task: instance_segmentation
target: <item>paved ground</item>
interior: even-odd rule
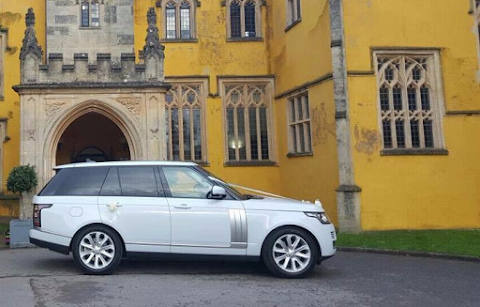
[[[318,267],[310,278],[299,280],[275,279],[254,263],[151,262],[123,262],[116,276],[81,276],[70,258],[41,249],[22,250],[0,250],[0,306],[192,306],[410,306],[479,306],[480,294],[478,287],[480,280],[480,263],[359,253],[342,253]]]

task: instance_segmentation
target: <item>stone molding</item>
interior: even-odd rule
[[[121,97],[123,98],[118,98],[116,99],[117,101],[128,109],[128,111],[137,117],[140,116],[141,104],[141,99],[137,97]]]
[[[45,106],[45,114],[47,117],[47,119],[52,118],[66,103],[62,101],[53,101],[51,102],[47,102]]]

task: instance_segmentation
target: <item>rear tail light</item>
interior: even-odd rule
[[[44,208],[45,209],[52,207],[52,205],[51,204],[47,205],[41,204],[43,205],[34,204],[33,209],[33,222],[35,227],[41,227],[41,212]]]

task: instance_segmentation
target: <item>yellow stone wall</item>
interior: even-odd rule
[[[36,13],[37,30],[40,34],[38,37],[39,42],[43,47],[45,43],[45,5],[44,1],[33,0],[11,1],[2,0],[0,3],[0,23],[3,28],[8,28],[8,32],[7,36],[9,49],[4,54],[4,89],[5,97],[4,101],[0,101],[0,117],[8,118],[7,131],[7,135],[11,139],[4,143],[3,176],[3,181],[1,184],[3,191],[9,173],[12,168],[19,164],[20,156],[19,152],[20,144],[20,138],[19,134],[20,128],[20,117],[19,96],[11,87],[20,83],[20,65],[19,56],[25,29],[25,15],[29,7],[33,7]]]
[[[327,0],[318,0],[314,1],[302,1],[302,21],[286,31],[286,7],[284,1],[274,1],[269,21],[272,26],[271,55],[271,63],[272,69],[276,76],[276,89],[277,95],[287,92],[298,87],[308,91],[310,106],[313,156],[307,157],[287,157],[288,150],[287,107],[288,96],[275,100],[276,114],[280,172],[282,185],[282,193],[287,196],[310,200],[320,198],[330,218],[336,222],[336,199],[335,190],[338,186],[338,170],[335,131],[335,109],[333,101],[333,81],[328,77],[332,72],[332,65],[330,49],[330,31],[329,6]],[[325,77],[324,81],[311,86],[304,85]]]
[[[224,131],[222,117],[222,100],[218,95],[217,76],[255,76],[264,77],[271,74],[269,67],[268,49],[267,8],[262,5],[262,36],[265,40],[258,42],[226,42],[226,8],[218,1],[202,1],[201,6],[196,8],[196,26],[198,42],[192,43],[165,43],[165,76],[209,76],[209,95],[206,105],[206,121],[208,161],[210,170],[225,180],[238,184],[275,193],[282,193],[278,166],[263,167],[224,167]],[[14,1],[0,0],[1,25],[9,28],[8,37],[12,51],[5,54],[5,101],[0,102],[0,117],[9,117],[8,126],[8,136],[12,139],[4,144],[5,155],[3,172],[4,176],[3,189],[5,193],[5,182],[9,172],[14,166],[19,164],[19,97],[11,88],[20,82],[20,71],[19,54],[25,29],[24,18],[28,8],[33,7],[37,17],[36,30],[40,44],[45,52],[45,2],[36,0]],[[150,7],[155,7],[156,0],[136,0],[134,4],[135,24],[135,48],[137,54],[144,47],[147,26],[146,13]],[[156,7],[159,28],[161,29],[162,10]],[[276,148],[274,156],[278,156]]]
[[[206,104],[208,167],[210,171],[231,182],[291,197],[312,200],[320,197],[332,219],[336,222],[336,203],[335,188],[339,185],[330,41],[330,22],[328,0],[302,0],[302,21],[286,32],[285,0],[267,0],[267,6],[262,6],[262,42],[226,42],[226,9],[219,0],[203,0],[196,13],[196,28],[198,43],[166,43],[165,75],[169,77],[178,76],[208,76],[209,93]],[[480,227],[480,193],[478,187],[480,180],[480,143],[476,140],[480,127],[480,116],[450,115],[443,116],[443,129],[446,149],[450,152],[445,156],[380,156],[381,144],[378,117],[377,86],[372,64],[372,48],[435,48],[440,50],[445,109],[449,111],[480,110],[479,63],[476,31],[468,0],[430,0],[344,0],[346,62],[348,73],[348,90],[355,183],[360,186],[361,222],[363,230],[442,228],[463,228]],[[218,76],[275,76],[275,98],[273,102],[275,155],[278,166],[262,167],[224,167],[224,130],[222,114],[222,100],[219,96]],[[8,44],[11,48],[4,54],[5,100],[0,102],[0,117],[8,117],[8,136],[12,139],[4,144],[3,172],[5,181],[10,170],[19,163],[19,97],[10,87],[19,83],[20,77],[19,51],[25,28],[24,15],[29,7],[34,7],[37,19],[37,31],[40,44],[45,48],[45,1],[32,0],[14,1],[0,0],[0,24],[8,29]],[[294,89],[308,90],[312,122],[313,156],[288,158],[287,110],[286,103]],[[149,7],[155,6],[156,0],[135,0],[135,47],[137,54],[143,47],[147,25],[146,14]],[[162,10],[157,8],[159,27],[162,21]]]
[[[275,193],[282,193],[278,166],[268,167],[224,167],[224,133],[222,113],[222,99],[218,96],[219,90],[217,82],[217,76],[256,76],[263,77],[271,74],[268,59],[268,32],[266,19],[267,15],[267,8],[262,5],[262,36],[265,41],[257,42],[226,42],[226,8],[222,6],[220,1],[201,1],[201,6],[196,8],[196,30],[198,42],[192,43],[179,43],[165,42],[165,76],[209,76],[209,96],[206,103],[207,141],[208,160],[210,164],[209,171],[229,182]],[[137,54],[144,46],[147,26],[146,13],[150,7],[155,6],[156,0],[135,0],[135,46]],[[163,9],[157,9],[159,30],[161,28]]]
[[[480,162],[480,140],[477,135],[480,130],[480,116],[449,115],[447,111],[460,110],[480,110],[479,64],[474,16],[467,14],[470,8],[469,1],[433,0],[416,1],[412,0],[344,0],[346,61],[350,77],[348,78],[352,142],[356,184],[361,187],[361,221],[363,230],[396,229],[468,228],[478,228],[480,224]],[[447,114],[443,116],[443,129],[446,148],[450,153],[445,156],[380,156],[381,144],[378,117],[376,82],[375,75],[354,76],[355,72],[368,72],[373,70],[371,47],[396,48],[440,48],[443,89]]]

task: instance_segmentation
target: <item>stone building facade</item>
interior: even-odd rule
[[[63,54],[65,63],[73,64],[74,54],[80,51],[88,55],[91,63],[95,61],[96,55],[100,53],[110,53],[113,62],[120,61],[121,53],[134,53],[134,23],[133,0],[86,1],[68,1],[46,0],[46,48],[50,54]]]
[[[59,141],[68,126],[80,117],[93,112],[105,116],[117,125],[123,134],[130,151],[130,159],[139,160],[166,160],[165,109],[161,107],[165,102],[165,93],[171,87],[164,82],[164,48],[160,43],[157,25],[156,13],[153,8],[148,11],[148,26],[145,45],[142,51],[143,64],[136,64],[134,53],[118,53],[124,49],[115,41],[111,49],[116,53],[119,60],[115,62],[111,53],[94,52],[76,53],[71,54],[74,50],[53,39],[48,40],[53,51],[65,51],[61,53],[47,53],[48,63],[43,63],[42,50],[36,38],[35,23],[35,13],[30,8],[26,16],[26,30],[20,55],[21,63],[21,84],[14,87],[20,96],[21,124],[20,163],[24,165],[28,164],[36,166],[39,177],[39,186],[43,185],[51,178],[53,166],[58,165],[56,161]],[[88,60],[91,53],[97,58],[92,61]],[[73,58],[73,65],[63,58]],[[51,21],[47,18],[47,29]],[[59,8],[54,6],[53,13]],[[74,34],[69,39],[76,39]],[[64,7],[66,2],[61,2]],[[98,48],[102,51],[107,49]]]
[[[16,165],[29,163],[36,166],[42,184],[52,176],[52,167],[58,164],[90,160],[184,160],[197,162],[227,181],[294,198],[312,200],[319,198],[337,227],[344,231],[391,229],[476,228],[480,226],[479,192],[477,186],[480,181],[480,143],[474,132],[480,129],[480,70],[479,0],[426,0],[422,1],[384,0],[90,0],[0,1],[0,141],[0,177],[3,187],[9,171]],[[11,201],[12,195],[0,195],[0,216],[16,213],[1,201]]]

